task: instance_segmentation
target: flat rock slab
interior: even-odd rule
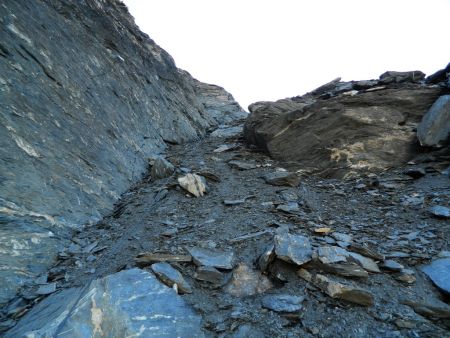
[[[264,175],[263,178],[267,184],[273,185],[276,186],[286,186],[297,187],[300,182],[300,177],[295,173],[293,173],[285,171],[277,171],[279,172],[275,172]]]
[[[67,336],[80,338],[89,337],[129,337],[133,336],[152,337],[204,337],[201,327],[201,317],[196,314],[173,289],[169,288],[161,283],[151,274],[137,268],[123,271],[92,282],[86,288],[71,288],[49,296],[36,306],[20,320],[16,327],[7,332],[5,336],[9,338],[22,337],[60,337],[64,332]]]
[[[450,218],[450,209],[446,207],[442,206],[434,206],[429,209],[429,211],[430,213],[437,218],[447,219]]]
[[[183,277],[181,273],[169,264],[165,262],[156,263],[150,266],[152,270],[155,274],[162,282],[172,288],[176,283],[177,290],[181,293],[192,293],[192,288],[189,284]]]
[[[289,313],[299,311],[302,307],[302,303],[305,298],[301,296],[283,295],[268,295],[263,297],[261,301],[263,307],[272,310],[276,312],[287,312]]]
[[[236,297],[243,297],[250,296],[262,293],[272,288],[272,284],[268,278],[259,271],[254,270],[244,264],[240,264],[233,272],[232,278],[229,284],[226,285],[225,291],[230,294]]]
[[[191,256],[194,262],[198,266],[208,266],[217,268],[222,269],[229,270],[233,269],[235,261],[235,256],[233,252],[227,252],[225,253],[197,247],[192,248],[187,249]]]
[[[175,168],[169,161],[162,157],[158,157],[154,162],[154,163],[151,169],[151,177],[154,179],[161,179],[169,177],[174,173],[175,169]]]
[[[421,269],[434,283],[440,290],[449,295],[450,295],[450,258],[443,258],[441,259],[434,260],[431,264],[426,266]]]
[[[300,265],[304,264],[310,261],[312,257],[312,251],[310,242],[308,238],[304,236],[300,235],[293,235],[286,233],[282,233],[284,234],[279,234],[274,237],[275,249],[276,256],[280,259],[287,262],[294,263]]]
[[[350,254],[346,250],[339,247],[333,246],[320,246],[317,251],[318,259],[323,263],[328,264],[333,263],[346,262],[349,255]]]
[[[211,135],[212,137],[223,138],[228,138],[235,137],[243,133],[243,126],[235,126],[233,127],[228,127],[216,129],[213,133],[212,131]]]
[[[153,264],[151,263],[164,262],[191,262],[193,258],[189,255],[179,255],[159,253],[141,253],[135,258],[135,262],[138,266],[142,267],[145,266]]]
[[[250,162],[235,160],[233,160],[228,162],[228,165],[233,168],[240,170],[248,170],[255,169],[259,166],[255,163],[257,162],[249,161]]]
[[[228,274],[220,272],[220,271],[213,267],[205,266],[199,266],[194,276],[195,279],[202,281],[211,283],[220,286],[225,284],[229,279],[229,272]]]

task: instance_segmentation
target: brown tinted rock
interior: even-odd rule
[[[242,297],[249,296],[257,294],[262,293],[272,288],[272,284],[268,278],[260,272],[253,270],[246,265],[241,263],[233,272],[232,278],[229,284],[226,286],[225,291],[230,294],[237,297]]]
[[[221,272],[215,268],[214,267],[206,266],[199,266],[194,276],[195,279],[208,282],[214,284],[218,285],[222,285],[226,280],[227,275]]]
[[[325,276],[319,274],[315,275],[310,274],[307,270],[301,268],[298,272],[299,276],[319,288],[330,297],[343,300],[360,305],[365,306],[371,306],[374,304],[374,300],[373,296],[369,292],[362,289],[342,284],[331,280]]]
[[[299,163],[303,169],[319,173],[325,177],[343,177],[353,172],[378,171],[405,164],[418,153],[415,149],[415,133],[412,127],[419,123],[423,115],[440,95],[442,89],[412,84],[398,88],[388,88],[377,91],[360,93],[354,96],[339,96],[309,104],[305,104],[296,110],[286,111],[277,108],[277,103],[262,105],[252,112],[245,122],[244,133],[246,141],[259,147],[276,159]]]
[[[141,267],[153,264],[153,263],[162,262],[191,262],[193,258],[189,255],[178,255],[159,253],[140,253],[135,259],[135,261],[136,265]]]
[[[414,309],[415,312],[421,315],[426,317],[433,318],[450,319],[450,306],[442,302],[436,300],[432,303],[426,302],[419,302],[407,300],[403,300],[402,303],[409,306]]]
[[[351,243],[351,244],[348,249],[349,250],[353,252],[355,252],[367,257],[371,258],[375,260],[382,261],[385,259],[385,256],[379,253],[374,249],[367,246],[368,245],[363,245],[355,243]]]
[[[370,275],[363,268],[356,264],[352,263],[343,263],[325,264],[321,262],[317,259],[313,259],[312,261],[304,265],[304,269],[312,269],[329,273],[345,277],[362,278],[366,278]]]
[[[407,82],[419,82],[425,78],[425,74],[423,72],[419,71],[408,71],[404,72],[392,71],[388,71],[380,75],[380,81],[378,81],[382,84],[398,83]]]

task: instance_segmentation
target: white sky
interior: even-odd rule
[[[273,100],[302,94],[339,76],[344,80],[359,80],[376,78],[386,70],[421,70],[428,75],[439,69],[444,68],[450,60],[450,0],[225,0],[124,0],[140,28],[173,57],[178,67],[185,69],[201,81],[219,85],[227,89],[245,109],[252,102],[263,100]]]

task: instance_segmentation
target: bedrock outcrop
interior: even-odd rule
[[[276,159],[292,163],[307,171],[317,173],[324,177],[341,178],[364,172],[379,172],[386,169],[403,165],[419,153],[420,147],[416,133],[417,127],[426,113],[441,96],[450,91],[446,82],[427,84],[421,71],[412,72],[386,72],[377,80],[342,82],[338,78],[304,95],[272,102],[258,102],[249,106],[250,115],[245,124],[244,132],[247,142],[262,149]],[[428,121],[423,129],[429,139],[445,140],[447,131],[446,114],[440,111],[432,114],[434,121]]]
[[[0,305],[10,299],[27,278],[31,278],[45,270],[55,256],[60,245],[69,238],[71,229],[95,222],[112,209],[114,203],[122,193],[141,177],[148,164],[148,157],[164,151],[166,143],[179,143],[199,138],[207,131],[223,123],[222,113],[227,116],[226,123],[244,112],[228,93],[220,87],[203,84],[195,80],[187,73],[177,68],[171,56],[138,29],[123,3],[117,0],[109,1],[87,0],[83,1],[67,0],[20,1],[6,0],[0,3],[0,286]],[[228,114],[229,107],[234,109]]]

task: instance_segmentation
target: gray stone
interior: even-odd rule
[[[48,284],[40,285],[37,291],[35,292],[39,295],[47,295],[55,292],[56,290],[56,283],[52,283]]]
[[[151,169],[151,177],[156,180],[165,178],[169,177],[174,173],[175,169],[175,168],[169,161],[162,157],[157,157],[155,160]]]
[[[228,279],[228,274],[225,274],[221,272],[215,268],[210,266],[202,266],[198,267],[194,276],[195,279],[207,282],[218,285],[222,285],[226,283]]]
[[[302,307],[302,303],[304,299],[304,296],[281,295],[267,295],[262,298],[261,302],[263,307],[272,310],[276,312],[285,312],[290,313],[299,311]]]
[[[346,262],[349,255],[349,251],[348,253],[345,249],[335,246],[322,246],[318,248],[317,253],[318,259],[323,263],[328,264],[333,263]]]
[[[192,288],[179,271],[175,269],[169,264],[165,262],[156,263],[151,265],[151,269],[155,274],[162,282],[172,288],[176,283],[176,288],[181,294],[188,293],[192,293]]]
[[[417,136],[422,146],[437,146],[448,139],[450,132],[450,95],[445,95],[440,97],[436,101],[423,117],[417,129]]]
[[[366,278],[369,276],[368,272],[361,267],[361,266],[354,263],[334,263],[328,264],[320,262],[318,259],[314,259],[305,265],[304,264],[305,269],[313,269],[345,277]]]
[[[275,171],[277,172],[270,173],[263,176],[263,178],[265,182],[271,185],[278,186],[288,186],[297,187],[300,182],[300,177],[295,173],[293,173],[285,171]]]
[[[402,303],[411,307],[417,313],[425,317],[430,318],[437,319],[435,318],[442,319],[450,319],[450,306],[447,304],[435,299],[427,302],[419,302],[408,300],[401,301]]]
[[[198,247],[192,248],[187,248],[194,262],[197,266],[208,266],[217,268],[222,269],[229,270],[233,269],[235,262],[235,256],[233,252],[226,252],[226,253]]]
[[[422,177],[426,175],[426,172],[424,168],[410,168],[408,169],[407,169],[403,172],[404,174],[409,176],[415,179],[421,178]]]
[[[233,168],[240,170],[249,170],[257,168],[257,164],[254,162],[248,162],[236,160],[233,160],[228,162],[228,164]]]
[[[369,292],[365,290],[333,281],[325,276],[319,274],[313,275],[303,268],[298,271],[298,276],[311,283],[333,298],[344,300],[353,303],[364,306],[372,306],[374,303],[374,299],[373,295]]]
[[[258,266],[261,271],[265,272],[270,264],[275,258],[276,256],[275,252],[275,248],[273,244],[270,244],[270,245],[266,247],[264,251],[260,256],[258,260]]]
[[[253,326],[249,324],[243,324],[232,334],[226,337],[229,338],[264,338],[268,337],[256,326]]]
[[[300,211],[299,204],[296,202],[289,202],[285,204],[278,205],[276,209],[283,212],[296,214],[297,213]]]
[[[346,243],[351,243],[352,241],[352,236],[347,234],[336,232],[334,232],[330,235],[337,241],[338,241]]]
[[[293,235],[286,233],[277,234],[274,238],[275,250],[276,256],[280,259],[284,261],[294,263],[298,265],[304,264],[308,262],[312,259],[312,250],[310,242],[308,238],[304,236],[300,235]]]
[[[443,258],[441,259],[437,259],[433,261],[428,265],[422,268],[422,270],[433,282],[441,291],[449,295],[450,295],[450,258]]]
[[[366,270],[370,272],[376,273],[380,273],[380,271],[378,265],[371,259],[363,256],[357,253],[349,252],[348,251],[349,259],[350,260],[356,261],[355,262]]]
[[[203,337],[201,326],[201,317],[196,314],[173,289],[167,287],[159,282],[151,273],[138,269],[131,269],[120,272],[92,282],[84,288],[73,288],[64,290],[48,297],[38,304],[19,321],[18,325],[6,333],[5,337],[10,338],[29,336],[38,337],[56,337],[64,333],[79,338],[100,336],[109,337],[141,336],[150,337]]]
[[[429,212],[434,216],[438,218],[443,218],[445,219],[450,218],[450,209],[446,207],[437,205],[439,206],[434,206],[429,209]]]
[[[387,270],[396,271],[400,271],[404,269],[404,266],[399,263],[396,262],[392,260],[385,260],[381,265],[382,268]]]
[[[380,79],[379,83],[382,84],[396,83],[407,82],[418,82],[422,81],[425,77],[424,73],[420,71],[408,71],[404,72],[392,71],[388,71],[380,75]]]
[[[243,130],[243,126],[236,126],[232,127],[226,126],[221,128],[217,129],[213,132],[211,134],[212,137],[223,138],[229,138],[236,137],[242,134]]]

